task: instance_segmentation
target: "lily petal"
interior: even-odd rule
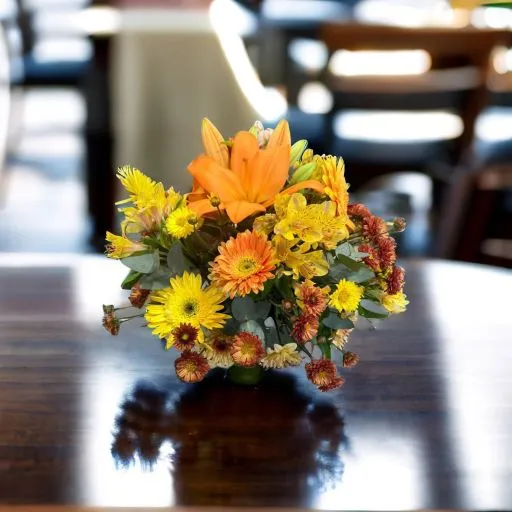
[[[245,199],[245,194],[242,185],[237,175],[228,169],[221,166],[208,156],[201,155],[190,163],[188,167],[189,171],[203,188],[208,192],[215,194],[220,198],[222,202],[229,202]]]
[[[207,199],[202,199],[192,202],[188,202],[188,206],[197,216],[202,217],[209,213],[216,212],[217,208],[212,206],[211,202]]]
[[[287,145],[291,147],[291,136],[288,122],[283,119],[278,124],[272,133],[270,137],[267,145],[267,149],[283,145]]]
[[[308,180],[291,186],[281,192],[281,194],[292,194],[301,190],[306,189],[311,189],[315,190],[320,193],[324,193],[325,186],[319,182],[315,180]],[[268,200],[262,203],[263,205],[267,207],[273,204],[275,197],[273,197]]]
[[[274,197],[283,187],[288,177],[289,165],[288,167],[290,150],[289,146],[283,145],[268,149],[259,152],[250,166],[252,172],[251,177],[251,188],[252,194],[249,198],[255,202],[262,203]]]
[[[231,221],[235,224],[239,223],[251,215],[257,212],[265,212],[266,208],[260,204],[252,203],[245,201],[234,201],[225,204],[227,214]]]
[[[209,119],[203,118],[201,128],[202,142],[205,153],[220,165],[227,168],[229,164],[229,151],[222,135]]]
[[[249,163],[259,152],[258,143],[256,137],[249,132],[243,131],[239,131],[234,138],[231,154],[230,168],[239,178],[246,194],[251,190],[252,181],[251,176],[251,171]]]

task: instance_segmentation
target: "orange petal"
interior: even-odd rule
[[[262,203],[272,198],[281,191],[288,177],[290,148],[286,146],[276,146],[259,152],[254,160],[248,163],[251,172],[250,181],[250,189],[246,190],[248,198],[255,202]]]
[[[217,208],[212,206],[208,199],[203,199],[188,203],[189,208],[200,217],[202,217],[207,214],[217,211]]]
[[[230,168],[239,178],[245,192],[250,190],[251,173],[247,163],[254,158],[259,152],[258,142],[255,136],[248,132],[244,131],[238,132],[234,138],[231,154]]]
[[[244,199],[245,196],[243,188],[237,175],[228,169],[222,167],[211,158],[205,155],[201,155],[190,163],[188,167],[189,171],[203,188],[211,194],[215,194],[220,198],[222,202],[230,202]]]
[[[201,128],[202,142],[205,153],[220,165],[227,168],[229,164],[229,151],[222,135],[209,119],[205,118],[202,121]]]
[[[301,182],[289,187],[281,192],[283,194],[292,194],[301,190],[306,189],[311,189],[315,190],[320,193],[324,193],[325,186],[319,182],[315,180],[307,180],[302,182]],[[267,207],[274,203],[275,197],[273,197],[268,200],[262,203],[263,205]]]
[[[225,205],[228,216],[233,223],[237,224],[256,212],[265,212],[266,208],[261,205],[255,203],[251,203],[246,201],[233,201],[235,202],[230,202]]]
[[[283,119],[278,124],[272,133],[267,144],[267,148],[272,148],[277,146],[286,145],[291,146],[291,136],[288,122]]]

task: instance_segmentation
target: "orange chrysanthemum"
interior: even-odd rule
[[[182,323],[177,327],[172,330],[171,337],[173,342],[172,346],[174,346],[177,350],[181,351],[185,351],[190,350],[194,347],[198,338],[199,329],[191,325],[192,324]]]
[[[215,286],[222,289],[231,298],[238,296],[244,296],[252,292],[257,293],[263,290],[265,281],[274,277],[272,272],[275,268],[275,258],[272,246],[265,236],[248,230],[243,233],[239,233],[236,238],[232,238],[219,246],[219,254],[212,263],[210,277]]]
[[[295,294],[297,298],[297,302],[299,306],[306,314],[315,316],[317,317],[321,315],[326,308],[328,303],[328,289],[323,289],[319,288],[311,281],[308,280],[303,283],[295,287]]]
[[[317,316],[307,314],[303,313],[304,314],[300,314],[294,324],[290,334],[293,339],[299,343],[303,343],[309,341],[314,338],[317,334],[319,325],[319,321]]]
[[[386,282],[387,286],[387,293],[392,295],[403,291],[403,289],[405,278],[405,272],[403,268],[399,266],[395,266],[392,271]]]
[[[385,222],[382,218],[375,216],[369,216],[364,219],[363,228],[363,234],[367,237],[373,240],[378,237],[386,234],[388,230]]]
[[[354,217],[358,217],[363,219],[369,216],[371,216],[371,212],[370,211],[365,205],[360,203],[355,203],[357,204],[352,204],[348,206],[348,212],[349,216]]]
[[[364,263],[370,267],[374,272],[380,272],[381,268],[380,260],[379,255],[377,250],[372,247],[368,244],[362,244],[358,247],[358,251],[363,253],[367,253],[369,255],[363,258]]]
[[[245,332],[240,332],[234,337],[233,344],[231,347],[231,354],[235,363],[241,366],[248,367],[257,365],[265,355],[265,351],[261,339],[257,336],[251,333]]]
[[[186,351],[175,361],[175,367],[178,378],[183,381],[189,383],[193,383],[201,381],[209,371],[209,367],[207,359],[196,352]]]
[[[377,238],[376,242],[378,247],[378,255],[380,262],[381,270],[384,271],[388,269],[393,266],[396,260],[396,243],[395,239],[389,236],[382,236]]]
[[[344,379],[338,376],[335,363],[327,359],[320,360],[314,360],[307,364],[305,366],[307,377],[310,381],[322,391],[328,391],[340,387],[344,384]]]
[[[343,366],[347,368],[351,368],[355,367],[358,363],[359,361],[359,357],[356,353],[348,351],[343,354]]]

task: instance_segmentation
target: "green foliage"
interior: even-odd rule
[[[338,329],[350,329],[354,327],[354,323],[350,320],[345,318],[341,318],[339,314],[335,310],[329,309],[326,317],[322,319],[322,324],[331,329],[337,330]]]
[[[335,250],[336,255],[340,255],[348,257],[354,260],[366,257],[369,253],[360,252],[351,244],[349,242],[345,242],[338,246]]]
[[[389,315],[388,311],[380,304],[372,300],[367,299],[363,299],[360,303],[358,310],[361,315],[367,318],[387,318]]]
[[[140,279],[139,283],[141,288],[149,290],[160,290],[169,287],[170,282],[170,278],[174,275],[167,267],[162,267],[151,274],[145,275]]]
[[[121,285],[121,288],[125,290],[130,290],[139,280],[143,274],[139,273],[131,269],[123,281]]]
[[[153,272],[158,269],[160,263],[158,250],[153,252],[140,254],[131,256],[120,260],[123,264],[132,270],[139,272],[143,274],[149,274]]]
[[[375,273],[370,269],[368,267],[360,268],[360,269],[353,273],[350,273],[346,279],[355,283],[362,283],[366,282],[375,277]]]
[[[271,305],[268,301],[255,301],[250,297],[238,297],[232,300],[231,311],[234,318],[240,322],[243,322],[252,320],[265,319],[269,313]]]
[[[171,247],[167,256],[167,267],[171,275],[183,274],[183,272],[187,271],[191,271],[195,269],[194,265],[184,256],[181,245],[178,243],[174,243]]]

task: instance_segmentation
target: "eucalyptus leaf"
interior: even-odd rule
[[[140,273],[133,270],[130,270],[128,274],[123,281],[121,285],[121,288],[125,290],[130,290],[139,280],[143,274]]]
[[[169,282],[172,275],[171,271],[165,267],[161,267],[157,271],[142,277],[139,282],[141,288],[149,290],[160,290],[169,287]]]
[[[170,271],[172,275],[183,274],[183,272],[193,270],[194,268],[193,264],[184,256],[180,243],[174,243],[171,247],[167,256],[167,266]]]
[[[356,261],[352,258],[344,255],[340,253],[337,257],[337,261],[353,271],[356,271],[362,268],[366,268],[366,264]]]
[[[322,320],[322,324],[331,329],[351,329],[355,326],[351,320],[339,317],[339,314],[330,309],[328,315]]]
[[[352,271],[345,266],[346,265],[340,264],[335,264],[330,267],[329,271],[329,275],[333,280],[337,282],[341,280],[342,279],[346,279],[350,276],[351,272]]]
[[[244,322],[250,320],[265,319],[268,315],[271,305],[268,301],[255,301],[249,297],[237,297],[232,301],[231,308],[232,314],[235,319],[241,322]]]
[[[257,336],[261,339],[264,344],[265,342],[265,333],[261,325],[257,321],[253,320],[248,320],[241,323],[240,327],[240,331],[247,332],[253,334]]]
[[[335,252],[338,255],[343,255],[349,257],[350,257],[351,253],[352,246],[347,242],[345,242],[336,247]]]
[[[269,317],[264,321],[265,335],[266,343],[268,347],[272,348],[274,344],[280,344],[280,341],[277,330],[277,327],[273,318]]]
[[[123,264],[132,270],[139,272],[143,274],[149,274],[153,272],[158,269],[159,265],[159,255],[158,251],[154,251],[154,252],[135,255],[125,258],[120,260]]]
[[[376,302],[368,299],[362,299],[359,306],[359,311],[361,315],[367,318],[385,318],[389,316],[389,313],[383,306]]]
[[[347,278],[348,280],[353,282],[356,283],[362,283],[367,281],[375,277],[375,273],[365,266],[354,273],[351,273]]]

